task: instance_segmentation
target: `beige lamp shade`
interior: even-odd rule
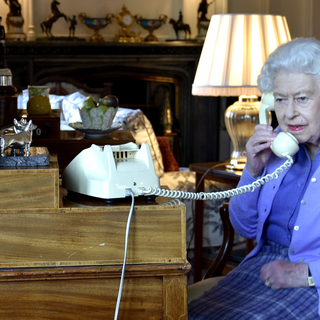
[[[212,16],[205,40],[192,89],[192,94],[202,96],[229,96],[252,95],[260,95],[257,85],[257,78],[264,63],[269,54],[273,51],[281,44],[291,40],[291,38],[285,16],[254,14],[219,14]]]

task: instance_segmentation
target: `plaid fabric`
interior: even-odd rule
[[[301,320],[308,319],[312,320],[319,319],[318,310],[318,303],[319,297],[315,287],[301,288],[296,288],[273,290],[265,286],[260,277],[260,270],[263,265],[269,262],[279,259],[288,260],[288,249],[273,242],[268,242],[261,250],[258,255],[245,262],[228,274],[222,281],[199,298],[190,302],[188,320],[211,320],[215,319],[222,320],[252,320],[257,319],[262,320],[297,319]]]

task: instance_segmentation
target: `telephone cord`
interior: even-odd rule
[[[283,164],[272,173],[258,179],[251,184],[225,191],[215,192],[209,193],[201,192],[197,193],[191,192],[185,192],[177,190],[170,190],[158,188],[149,187],[148,189],[143,188],[139,188],[140,195],[152,195],[165,197],[178,199],[199,200],[211,200],[228,198],[245,193],[254,192],[257,188],[261,187],[265,183],[278,178],[281,173],[285,170],[289,168],[293,163],[292,157],[288,155],[286,160],[284,164]]]
[[[127,221],[125,239],[125,245],[123,263],[121,276],[119,289],[118,294],[115,311],[114,320],[117,320],[120,307],[121,298],[122,294],[124,278],[126,262],[128,246],[128,242],[130,226],[132,216],[134,208],[134,197],[133,193],[131,189],[126,189],[125,192],[126,192],[126,196],[131,196],[132,200],[132,201]]]

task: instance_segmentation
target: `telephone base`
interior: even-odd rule
[[[160,187],[159,177],[156,175],[149,145],[145,142],[140,147],[131,142],[123,145],[110,145],[100,146],[92,144],[90,148],[85,149],[72,160],[63,173],[62,178],[62,185],[68,191],[72,191],[84,195],[96,197],[104,200],[108,199],[126,198],[128,195],[125,190],[130,189],[135,197],[140,196],[139,191],[141,187],[147,188],[151,187],[156,188]]]
[[[119,198],[104,199],[96,197],[78,193],[79,192],[68,191],[66,196],[64,197],[66,201],[68,201],[81,205],[99,206],[120,205],[130,205],[132,200],[131,197]],[[135,202],[141,204],[141,205],[146,204],[154,204],[156,201],[156,196],[154,195],[148,195],[146,196],[142,195],[144,196],[139,196],[135,198]]]

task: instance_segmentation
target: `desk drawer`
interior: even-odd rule
[[[113,207],[107,208],[103,207],[73,208],[68,208],[53,210],[21,210],[14,212],[0,210],[0,268],[10,267],[36,267],[94,265],[110,265],[121,264],[123,260],[126,226],[129,206]],[[156,205],[135,206],[131,222],[127,260],[128,264],[159,263],[184,263],[186,259],[186,228],[185,205],[172,205],[168,206]]]
[[[28,115],[27,111],[23,109],[18,111],[18,118],[26,117],[28,121],[32,120],[33,124],[37,125],[37,127],[33,133],[33,139],[60,139],[60,114],[62,112],[58,109],[52,109],[51,113],[47,115]]]
[[[0,318],[8,320],[41,320],[46,319],[51,320],[98,320],[113,319],[120,282],[121,268],[90,268],[80,267],[71,269],[70,268],[24,269],[7,272],[0,271]],[[124,283],[118,319],[134,320],[138,319],[155,320],[162,319],[187,320],[187,290],[186,273],[189,268],[164,266],[155,268],[149,265],[142,265],[137,267],[128,266]]]

